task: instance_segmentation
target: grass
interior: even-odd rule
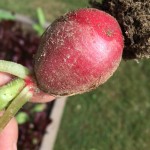
[[[150,146],[150,118],[149,114],[150,110],[150,91],[149,93],[150,85],[150,73],[149,60],[145,61],[141,61],[138,65],[135,61],[127,62],[122,62],[118,70],[115,74],[107,83],[100,87],[96,90],[85,94],[72,97],[68,101],[67,106],[65,110],[57,140],[55,147],[55,150],[148,150]]]
[[[52,21],[53,20],[57,17],[65,13],[70,10],[83,7],[86,7],[88,3],[86,2],[89,0],[79,0],[81,1],[75,0],[1,0],[0,3],[0,8],[3,9],[9,10],[15,12],[21,13],[22,14],[29,15],[33,17],[36,17],[36,9],[37,7],[41,7],[43,10],[46,16],[46,18],[48,21]]]
[[[70,97],[67,103],[63,117],[62,122],[54,150],[148,150],[150,146],[150,78],[150,73],[149,60],[142,60],[139,64],[133,61],[122,62],[119,68],[112,78],[108,82],[97,89],[91,92],[81,95]],[[34,18],[36,8],[40,6],[44,11],[46,15],[47,20],[51,21],[52,20],[59,15],[71,9],[82,7],[86,5],[86,0],[79,0],[81,1],[73,0],[31,0],[33,1],[27,0],[0,0],[0,8],[6,9],[24,14],[30,15]]]

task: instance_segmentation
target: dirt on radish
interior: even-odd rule
[[[115,18],[104,12],[96,9],[86,8],[73,11],[59,18],[50,25],[45,32],[42,37],[40,45],[38,50],[35,56],[35,73],[38,85],[40,89],[50,94],[59,95],[71,95],[86,92],[97,87],[99,85],[104,83],[114,72],[117,68],[119,64],[122,57],[123,45],[124,45],[122,33],[118,23]]]

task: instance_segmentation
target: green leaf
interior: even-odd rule
[[[45,29],[38,24],[35,24],[32,26],[33,28],[38,34],[40,36],[43,34],[44,30]]]
[[[44,26],[45,22],[46,22],[44,13],[42,9],[43,8],[37,8],[37,15],[39,23],[42,27]]]
[[[10,12],[2,10],[0,10],[0,20],[14,20],[15,18],[15,16]]]
[[[16,121],[17,119],[18,124],[22,124],[26,123],[29,119],[29,117],[27,113],[23,112],[19,112],[16,116]]]
[[[32,92],[30,86],[26,86],[13,100],[9,105],[5,111],[3,115],[3,116],[0,117],[0,132],[4,129],[9,122],[16,114],[22,107],[24,105],[31,99],[33,95],[33,90]]]
[[[17,96],[25,85],[25,83],[23,79],[18,78],[13,80],[12,81],[5,85],[1,87],[0,88],[0,110],[4,109],[10,102],[12,100]]]
[[[46,105],[44,104],[36,104],[32,110],[34,112],[41,112],[45,109]]]
[[[17,77],[25,79],[27,76],[31,74],[31,71],[26,67],[20,64],[13,62],[4,60],[0,60],[0,72],[4,72],[17,76]]]

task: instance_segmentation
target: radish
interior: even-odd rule
[[[120,62],[122,56],[123,46],[124,45],[122,33],[120,27],[115,18],[104,12],[96,9],[90,8],[86,8],[70,12],[67,14],[59,18],[50,25],[42,36],[40,45],[38,50],[35,56],[35,74],[38,85],[40,89],[50,94],[57,95],[71,95],[86,92],[97,87],[105,82],[114,72],[117,68]]]
[[[17,112],[21,107],[33,97],[39,95],[40,91],[42,91],[42,97],[44,97],[43,91],[51,95],[58,96],[65,96],[77,94],[89,91],[97,87],[105,82],[110,78],[117,68],[121,60],[124,44],[122,33],[119,25],[115,18],[104,12],[96,9],[90,8],[85,8],[70,12],[54,21],[46,30],[42,36],[39,48],[36,53],[34,57],[34,74],[30,72],[27,68],[19,64],[2,60],[0,60],[0,72],[5,72],[17,76],[21,80],[12,81],[7,85],[0,88],[1,96],[8,103],[2,104],[2,108],[9,104],[4,114],[0,119],[0,131],[6,126],[8,122]],[[9,96],[13,91],[12,85],[19,90],[18,95]],[[12,97],[14,98],[10,104]],[[0,99],[0,104],[2,103]]]

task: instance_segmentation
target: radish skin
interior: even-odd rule
[[[89,91],[94,89],[108,80],[112,75],[118,67],[121,60],[124,45],[123,36],[119,25],[115,18],[108,14],[102,11],[96,9],[90,8],[85,8],[70,12],[59,18],[50,25],[42,36],[40,45],[34,59],[34,69],[37,82],[39,88],[45,92],[50,94],[59,96],[66,95],[72,95]]]

